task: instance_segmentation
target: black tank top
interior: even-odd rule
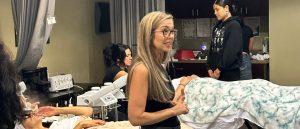
[[[168,129],[180,129],[180,123],[176,115],[165,120],[158,123],[152,125],[142,126],[141,125],[142,129],[161,129],[159,128]],[[151,100],[147,99],[145,112],[154,112],[162,110],[169,108],[171,108],[173,105],[169,103],[164,103],[153,100]],[[170,78],[166,72],[166,76],[167,76],[169,80],[168,85],[167,85],[169,89],[175,92],[175,91]]]

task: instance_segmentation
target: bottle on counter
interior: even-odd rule
[[[262,43],[263,49],[263,54],[265,54],[269,53],[269,37],[265,37]]]

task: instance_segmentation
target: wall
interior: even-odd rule
[[[14,48],[15,44],[14,35],[13,20],[11,8],[11,1],[7,0],[0,0],[0,40],[4,41],[5,45],[6,45],[8,50],[11,52],[11,56],[14,57],[15,57],[17,48],[16,50],[15,46]]]
[[[94,1],[90,0],[89,1],[77,0],[56,0],[56,7],[55,14],[57,22],[53,27],[50,39],[51,39],[50,43],[46,46],[43,57],[41,59],[39,66],[44,66],[48,67],[48,72],[50,76],[58,74],[66,73],[70,73],[73,75],[75,82],[100,82],[104,75],[104,68],[102,53],[102,49],[107,46],[110,40],[110,33],[95,34],[94,27]],[[5,43],[12,52],[13,57],[15,57],[17,48],[14,45],[14,41],[13,22],[11,10],[11,5],[10,1],[4,0],[0,0],[0,37]]]
[[[270,43],[270,57],[271,55],[270,64],[270,78],[272,82],[277,83],[284,85],[300,85],[300,60],[299,56],[300,54],[299,47],[300,49],[299,36],[299,32],[300,28],[299,24],[300,20],[299,16],[300,8],[299,9],[300,2],[299,0],[279,1],[275,0],[275,1],[270,0],[269,4],[270,6],[269,12],[270,27],[269,25]]]
[[[103,60],[104,60],[103,57],[102,51],[105,47],[110,45],[111,41],[111,37],[110,32],[108,33],[97,33],[96,35],[94,27],[95,26],[94,21],[94,2],[109,2],[109,0],[93,0],[95,1],[91,3],[93,4],[91,8],[93,9],[92,16],[93,25],[92,28],[92,33],[93,43],[94,44],[90,45],[90,50],[91,50],[89,54],[90,54],[90,82],[93,82],[102,83],[105,73],[105,66]]]

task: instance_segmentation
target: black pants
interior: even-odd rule
[[[219,79],[219,80],[226,81],[235,81],[240,80],[240,69],[238,68],[236,69],[230,70],[226,71],[226,70],[221,71],[221,73]]]

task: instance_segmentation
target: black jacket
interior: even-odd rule
[[[247,25],[243,25],[245,26],[242,26],[243,36],[243,51],[249,53],[250,53],[249,46],[250,38],[254,37],[252,29],[248,26]]]
[[[219,21],[214,27],[212,33],[212,38],[210,46],[210,48],[206,65],[208,69],[210,69],[214,70],[218,68],[221,72],[235,70],[240,68],[241,62],[243,46],[242,35],[242,31],[241,27],[239,23],[236,19],[235,17],[231,17],[224,21],[225,22]]]

